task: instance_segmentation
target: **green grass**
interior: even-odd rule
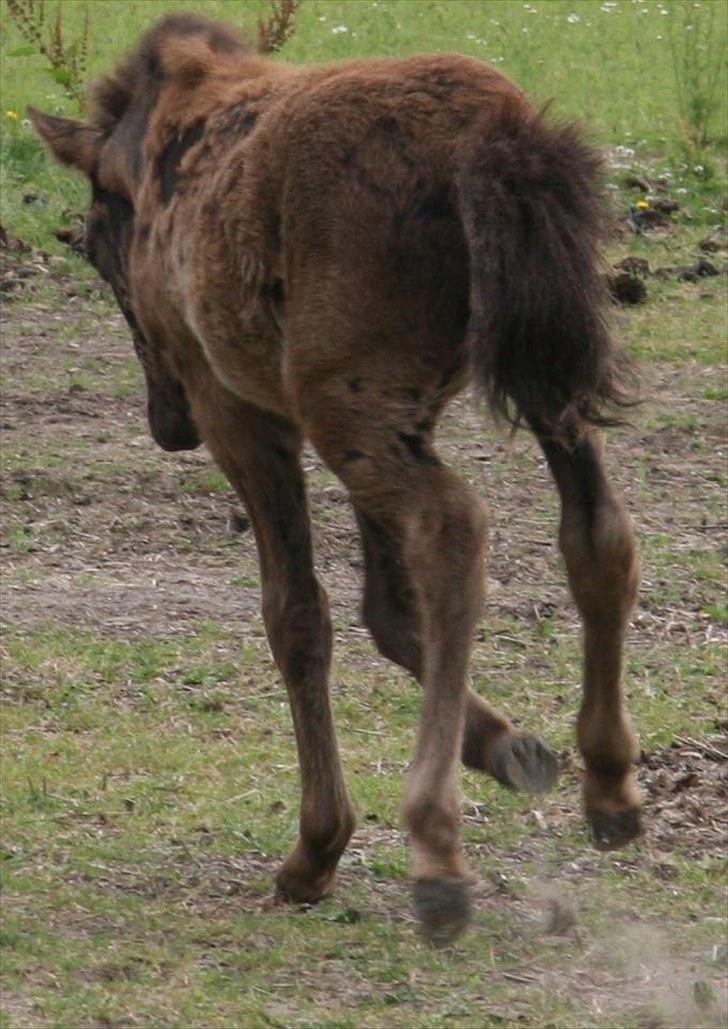
[[[694,361],[705,366],[721,366],[726,358],[726,325],[725,288],[723,283],[717,286],[702,286],[698,284],[672,283],[665,289],[654,288],[651,282],[650,287],[659,303],[645,305],[630,312],[629,344],[632,354],[646,363],[663,362],[678,364]]]
[[[305,0],[284,57],[293,61],[323,62],[365,54],[406,54],[430,51],[466,53],[497,64],[541,103],[555,97],[564,113],[584,117],[613,142],[678,137],[677,96],[669,35],[672,19],[679,20],[679,5],[620,1],[613,5],[594,0],[513,3],[508,0],[414,0]],[[102,8],[90,4],[89,75],[107,71],[110,57],[128,47],[147,25],[168,10],[200,10],[195,0],[131,0],[107,3]],[[24,43],[7,17],[3,90],[5,109],[20,111],[29,102],[57,110],[68,107],[57,84],[43,74],[43,58],[11,55]],[[206,0],[204,11],[208,16],[225,18],[254,33],[258,14],[268,9],[263,0]],[[86,4],[78,2],[64,8],[64,26],[70,40],[80,35]],[[714,116],[714,131],[724,132],[725,92],[717,88],[719,103]],[[718,50],[724,25],[719,18],[713,43]]]
[[[293,61],[321,62],[365,55],[403,55],[425,51],[458,52],[488,60],[514,79],[538,104],[553,100],[558,115],[582,118],[601,142],[625,148],[617,163],[638,173],[645,167],[671,175],[674,189],[687,189],[697,202],[691,217],[707,224],[716,219],[724,175],[721,142],[725,140],[728,92],[725,63],[715,84],[716,105],[709,124],[715,147],[698,151],[690,144],[681,118],[669,26],[681,25],[682,7],[676,3],[585,0],[536,0],[531,4],[494,0],[305,0],[284,57]],[[45,71],[43,58],[31,55],[5,10],[0,77],[3,99],[2,167],[3,183],[0,218],[16,236],[46,246],[65,209],[84,210],[87,187],[80,178],[52,165],[22,117],[27,103],[54,113],[74,113],[74,105]],[[171,9],[200,9],[196,0],[105,0],[104,4],[63,4],[64,31],[69,40],[80,38],[86,6],[90,12],[88,77],[107,71],[152,20]],[[268,9],[262,0],[205,0],[205,14],[231,20],[254,34],[258,14]],[[718,17],[710,41],[711,60],[724,46],[726,19]],[[688,5],[695,19],[706,19],[698,3]],[[29,205],[22,200],[29,195],[39,198]]]
[[[3,770],[4,881],[3,962],[6,990],[36,1004],[36,1021],[5,1024],[82,1025],[132,1016],[147,1025],[236,1026],[492,1026],[515,1023],[516,1012],[554,1026],[637,1025],[636,1016],[619,1008],[607,1024],[563,991],[529,985],[529,967],[562,970],[585,961],[578,938],[550,939],[545,951],[530,883],[548,882],[583,843],[583,831],[571,822],[534,862],[529,846],[532,801],[510,795],[472,775],[465,776],[465,796],[477,800],[488,821],[465,826],[466,843],[482,878],[505,866],[484,857],[493,847],[501,854],[522,850],[522,860],[507,865],[509,902],[480,909],[474,927],[452,957],[422,948],[407,925],[407,849],[391,837],[411,731],[410,684],[385,672],[351,675],[335,690],[347,773],[370,842],[354,842],[356,861],[335,898],[306,913],[273,908],[266,902],[273,865],[291,844],[297,792],[292,735],[277,678],[262,650],[226,664],[219,651],[234,653],[235,642],[204,625],[197,637],[180,643],[119,643],[50,628],[9,642],[4,674],[30,692],[5,708]],[[645,869],[625,878],[611,859],[591,857],[592,875],[573,884],[582,931],[606,939],[630,932],[623,911],[639,909],[641,919],[661,927],[679,915],[693,923],[670,953],[676,962],[719,941],[721,863],[697,863],[673,856],[669,891]],[[699,731],[701,696],[709,718],[704,679],[707,658],[688,654],[658,702],[645,688],[639,662],[632,663],[633,703],[645,746],[669,739],[667,731]],[[567,741],[571,712],[565,708],[555,717],[548,711],[552,739]],[[235,678],[254,667],[258,698],[253,710]],[[388,727],[382,739],[357,735],[361,725]],[[576,647],[560,674],[577,676]],[[664,665],[663,654],[642,655],[641,666]],[[389,772],[377,772],[377,759],[387,754]],[[200,703],[214,689],[217,705]]]

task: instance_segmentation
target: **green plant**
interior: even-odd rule
[[[725,88],[726,66],[726,19],[723,5],[712,1],[699,3],[692,0],[673,0],[668,23],[670,48],[678,106],[684,129],[689,143],[700,148],[708,144],[711,123],[719,108]]]
[[[271,6],[272,10],[269,16],[258,20],[258,50],[262,53],[271,53],[281,49],[294,32],[294,22],[301,0],[271,0]]]
[[[31,56],[39,52],[48,62],[47,71],[62,88],[69,99],[82,106],[87,65],[89,29],[89,12],[86,6],[81,35],[71,42],[65,35],[61,1],[57,3],[53,23],[46,19],[46,9],[45,0],[7,0],[8,11],[12,20],[23,37],[28,41],[26,46],[16,49],[9,56]]]

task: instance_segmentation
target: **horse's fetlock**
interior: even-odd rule
[[[627,770],[632,766],[639,756],[639,746],[637,738],[626,715],[608,720],[606,716],[598,719],[592,713],[588,716],[580,715],[577,728],[577,735],[579,748],[587,768],[595,774],[607,780],[614,780],[622,778]]]
[[[344,851],[356,827],[356,819],[353,810],[348,801],[335,813],[321,808],[315,811],[307,810],[301,812],[301,842],[312,856],[323,865],[336,861]]]
[[[459,811],[456,806],[447,804],[440,800],[429,799],[408,804],[405,808],[405,822],[413,838],[421,841],[428,851],[443,854],[451,853],[459,847],[460,825]]]

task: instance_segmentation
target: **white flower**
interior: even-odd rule
[[[579,23],[581,20],[580,16],[573,12],[571,12],[566,19],[568,23],[573,24]]]
[[[337,34],[346,33],[349,31],[347,25],[337,25],[331,28],[332,34]]]

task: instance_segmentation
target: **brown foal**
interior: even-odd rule
[[[584,697],[578,723],[587,816],[598,847],[618,846],[639,834],[639,799],[631,774],[636,745],[624,707],[621,684],[624,631],[637,590],[638,564],[629,517],[605,474],[600,431],[610,407],[624,402],[619,356],[610,336],[599,252],[606,229],[599,187],[599,160],[573,126],[549,126],[518,90],[495,70],[473,59],[443,55],[296,67],[258,56],[235,30],[194,15],[170,15],[148,31],[130,58],[91,92],[90,120],[82,123],[31,112],[35,127],[59,160],[86,173],[93,193],[86,224],[88,258],[111,284],[130,327],[147,382],[150,430],[165,450],[191,448],[204,441],[250,512],[260,554],[263,616],[272,651],[287,686],[298,747],[302,793],[299,840],[276,878],[281,897],[313,902],[333,889],[336,867],[356,824],[341,770],[328,691],[332,635],[326,595],[315,574],[300,452],[306,438],[346,486],[356,513],[365,559],[364,618],[380,651],[411,672],[423,688],[422,714],[404,801],[404,821],[411,840],[415,904],[426,936],[438,945],[453,939],[469,920],[469,873],[461,850],[457,777],[459,759],[510,786],[538,792],[556,779],[556,759],[539,740],[514,728],[466,687],[468,660],[483,597],[487,512],[484,502],[443,464],[432,443],[444,405],[470,382],[485,394],[496,412],[529,425],[543,449],[562,499],[560,542],[585,632]]]

